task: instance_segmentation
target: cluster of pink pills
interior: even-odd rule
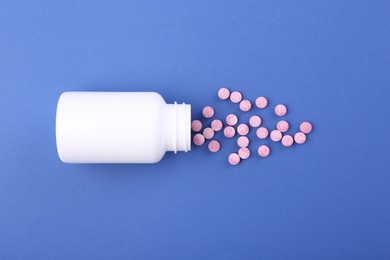
[[[213,119],[210,125],[205,127],[200,120],[193,120],[191,124],[191,128],[194,133],[193,139],[193,143],[198,146],[205,144],[206,140],[210,140],[208,143],[208,149],[212,152],[218,152],[221,148],[220,142],[214,139],[216,132],[222,131],[224,137],[230,139],[238,135],[237,142],[237,151],[232,153],[228,156],[228,161],[231,165],[235,165],[239,164],[241,160],[244,160],[250,157],[250,151],[248,148],[251,140],[247,136],[251,129],[255,129],[256,135],[259,139],[263,140],[269,137],[274,142],[279,142],[285,147],[291,147],[294,143],[298,144],[302,144],[306,142],[306,137],[312,130],[312,125],[308,122],[301,122],[299,130],[293,136],[286,133],[290,128],[290,124],[285,120],[280,120],[276,125],[276,129],[270,130],[262,125],[262,118],[258,115],[254,115],[249,118],[248,122],[239,123],[239,117],[235,114],[231,113],[226,116],[223,121],[219,119]],[[237,91],[231,92],[226,88],[221,88],[218,92],[218,97],[223,100],[229,100],[233,103],[238,104],[241,112],[249,112],[252,108],[252,102],[247,99],[243,99],[243,95]],[[265,97],[261,96],[254,101],[255,106],[260,110],[265,109],[268,105],[268,101]],[[283,104],[279,104],[274,107],[274,113],[279,117],[284,117],[287,113],[287,107]],[[263,158],[268,157],[271,151],[269,146],[262,144],[257,149],[258,155]],[[203,118],[209,119],[213,118],[215,114],[215,109],[210,106],[205,106],[202,111]]]

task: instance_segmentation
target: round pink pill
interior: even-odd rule
[[[286,115],[287,111],[287,110],[286,106],[282,104],[278,104],[275,108],[275,114],[278,116],[282,116]]]
[[[282,120],[278,122],[277,125],[277,130],[278,130],[283,133],[287,131],[288,131],[289,127],[289,123],[287,121],[283,120]]]
[[[225,100],[229,98],[230,94],[230,93],[229,89],[222,87],[224,88],[220,88],[218,92],[218,97],[223,100]]]
[[[297,132],[294,136],[294,141],[298,144],[302,144],[306,142],[306,136],[305,134],[301,132]]]
[[[248,100],[242,100],[239,105],[240,109],[244,112],[246,112],[250,110],[252,106],[250,101]]]
[[[211,123],[211,127],[214,131],[218,132],[219,131],[223,128],[223,124],[221,120],[217,119],[213,120]]]
[[[269,133],[268,129],[264,127],[261,127],[257,129],[256,134],[259,139],[265,139],[267,138]]]
[[[194,144],[199,146],[204,144],[205,140],[204,136],[203,135],[198,133],[199,134],[194,135],[193,140]]]
[[[233,114],[229,114],[226,118],[226,123],[231,126],[233,126],[237,124],[238,120],[237,116]]]
[[[234,153],[230,154],[228,158],[228,162],[232,165],[236,165],[240,162],[240,158],[238,154],[237,153]]]
[[[224,133],[225,137],[230,138],[234,137],[235,133],[235,129],[231,126],[227,126],[226,128],[225,126]]]
[[[256,115],[252,116],[251,116],[249,120],[249,124],[253,127],[258,127],[260,126],[262,121],[260,117]]]
[[[199,132],[201,130],[202,126],[202,125],[201,121],[197,120],[193,120],[191,123],[191,127],[192,131],[197,132]]]
[[[258,152],[259,156],[264,157],[265,157],[269,156],[270,152],[270,148],[266,145],[262,145],[258,148]]]
[[[284,135],[281,142],[282,142],[282,145],[286,147],[289,147],[293,145],[294,141],[293,137],[290,135]]]
[[[282,138],[282,133],[278,130],[275,130],[271,131],[270,137],[272,141],[273,140],[275,142],[279,142]]]
[[[249,141],[248,137],[244,136],[240,136],[237,140],[237,143],[239,147],[243,148],[248,146],[249,145]]]
[[[238,154],[241,159],[245,159],[249,158],[250,154],[250,150],[248,148],[244,147],[245,148],[240,148],[238,152]]]
[[[268,101],[265,97],[261,96],[262,97],[258,97],[255,102],[257,107],[261,109],[265,108],[267,106],[268,102]]]
[[[214,113],[214,109],[210,106],[207,106],[203,108],[202,113],[205,118],[209,118],[213,117]]]
[[[237,131],[239,135],[247,135],[249,131],[249,129],[248,125],[244,124],[241,124],[237,127]]]
[[[312,130],[312,127],[311,123],[307,122],[304,122],[300,124],[300,131],[305,134],[309,134]]]
[[[218,152],[220,149],[220,143],[218,141],[214,140],[212,140],[208,145],[208,149],[212,152]]]
[[[230,96],[230,100],[234,103],[239,103],[242,99],[242,94],[240,92],[236,91],[235,91],[231,93]]]
[[[213,129],[209,127],[205,128],[203,131],[203,135],[205,139],[210,139],[214,137],[214,133],[215,134]]]

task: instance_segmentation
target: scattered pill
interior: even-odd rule
[[[203,135],[198,133],[199,134],[195,134],[193,138],[193,140],[194,144],[199,146],[204,144],[205,140],[204,136]]]
[[[262,121],[260,117],[256,115],[252,116],[251,116],[249,120],[249,124],[253,127],[258,127],[260,126]]]
[[[237,127],[237,131],[239,135],[247,135],[249,131],[249,129],[248,125],[247,125],[243,123],[241,124]]]
[[[289,123],[285,120],[279,120],[276,125],[276,129],[270,130],[263,126],[262,118],[258,115],[254,115],[250,116],[248,121],[243,123],[239,122],[238,114],[228,114],[225,119],[226,123],[219,119],[209,120],[212,121],[209,127],[205,127],[205,123],[200,120],[193,120],[191,123],[191,130],[196,133],[193,137],[193,143],[198,146],[203,145],[208,139],[208,150],[214,153],[221,149],[221,142],[214,139],[216,132],[223,130],[224,137],[229,138],[233,138],[237,134],[239,135],[236,141],[239,147],[238,151],[231,153],[228,157],[228,162],[232,165],[237,165],[242,160],[249,158],[251,152],[249,149],[250,139],[248,135],[251,127],[256,129],[256,136],[260,139],[265,139],[269,137],[272,141],[277,142],[281,141],[282,145],[286,147],[291,147],[294,143],[301,144],[305,143],[307,139],[307,135],[312,131],[312,125],[308,122],[302,122],[299,127],[300,131],[298,131],[293,135],[286,134],[290,127]],[[231,102],[238,104],[239,108],[242,112],[249,112],[255,104],[260,109],[265,109],[268,105],[268,101],[266,97],[262,96],[257,97],[255,101],[251,101],[248,99],[243,99],[243,95],[237,91],[230,92],[227,87],[221,87],[218,91],[218,98],[222,100],[226,100],[230,99]],[[276,115],[280,117],[285,116],[288,110],[284,104],[278,104],[273,108]],[[206,118],[211,118],[215,116],[215,109],[211,106],[205,106],[202,110],[202,115]],[[270,153],[270,147],[266,145],[260,145],[257,150],[260,157],[267,157]]]
[[[309,134],[312,130],[312,127],[311,123],[307,122],[304,122],[300,124],[300,131],[305,134]]]
[[[261,127],[256,130],[256,134],[259,139],[263,139],[267,138],[269,133],[267,128],[263,127]]]
[[[286,115],[287,111],[287,109],[285,105],[281,104],[280,104],[276,106],[275,109],[275,114],[278,116],[282,116]]]
[[[297,132],[294,136],[294,139],[295,143],[300,144],[302,144],[306,142],[306,136],[305,134],[301,132]]]
[[[208,149],[212,152],[218,152],[220,149],[220,143],[218,141],[214,140],[212,140],[208,145]]]
[[[230,96],[230,100],[234,103],[239,103],[242,99],[242,94],[240,92],[236,91],[235,91],[231,93]]]
[[[235,129],[231,126],[227,126],[226,128],[225,126],[224,133],[225,137],[230,138],[234,137],[235,133]]]
[[[248,100],[242,100],[239,105],[240,109],[244,112],[246,112],[250,110],[252,106],[250,101]]]
[[[237,124],[238,120],[237,116],[234,114],[229,114],[226,118],[226,123],[231,126],[233,126]]]
[[[290,135],[284,135],[281,142],[282,142],[282,145],[286,147],[289,147],[293,145],[294,141],[293,137]]]
[[[210,139],[214,137],[214,133],[215,134],[213,129],[209,127],[205,128],[203,131],[203,135],[205,139]]]
[[[238,154],[241,159],[245,159],[249,158],[250,154],[250,150],[248,148],[244,147],[242,148],[240,148],[238,152]]]
[[[213,120],[211,123],[211,127],[214,131],[218,132],[219,131],[223,128],[223,124],[221,120],[217,119]]]
[[[207,106],[203,108],[202,113],[205,118],[210,118],[214,116],[214,110],[211,106]]]
[[[279,142],[282,138],[282,133],[278,130],[274,130],[272,131],[271,132],[270,137],[272,141],[277,142]]]
[[[288,131],[289,127],[289,123],[287,121],[283,120],[282,120],[278,122],[277,125],[277,130],[278,130],[283,133]]]
[[[249,145],[249,141],[248,137],[244,136],[240,136],[237,140],[237,143],[239,147],[243,148],[248,146]]]
[[[236,165],[240,162],[240,158],[238,154],[236,153],[231,153],[228,158],[228,162],[232,165]]]
[[[261,109],[265,108],[267,106],[268,102],[268,101],[265,97],[261,96],[262,97],[258,97],[255,102],[257,107]]]
[[[270,152],[270,148],[266,145],[261,145],[258,149],[258,153],[261,157],[265,157],[269,156]]]
[[[229,98],[230,94],[230,93],[229,89],[222,87],[224,88],[220,88],[218,92],[218,97],[223,100],[225,100]]]
[[[202,128],[202,123],[198,120],[193,120],[191,123],[191,127],[192,131],[197,132],[199,132]]]

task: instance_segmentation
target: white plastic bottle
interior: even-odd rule
[[[56,120],[56,136],[57,148],[60,159],[66,163],[155,163],[161,160],[166,151],[191,151],[191,106],[187,104],[166,104],[163,98],[158,93],[152,92],[65,92],[60,97],[58,102]]]

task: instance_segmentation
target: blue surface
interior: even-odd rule
[[[390,16],[390,1],[270,1],[0,1],[0,259],[390,259],[390,164],[389,160]],[[283,101],[289,108],[288,118],[294,131],[302,120],[311,120],[315,128],[305,145],[286,149],[271,143],[272,156],[260,160],[254,150],[261,142],[252,142],[252,158],[233,168],[226,163],[226,156],[236,149],[233,141],[224,142],[220,154],[210,154],[205,147],[196,147],[188,154],[167,154],[161,163],[154,165],[65,165],[58,159],[55,143],[55,112],[57,99],[62,92],[72,90],[113,91],[158,91],[169,102],[175,101],[193,103],[193,117],[199,117],[202,106],[213,104],[220,115],[238,111],[237,106],[217,100],[216,92],[220,85],[239,90],[251,100],[260,95],[268,96],[271,106]],[[268,127],[277,121],[269,109],[261,113]]]

